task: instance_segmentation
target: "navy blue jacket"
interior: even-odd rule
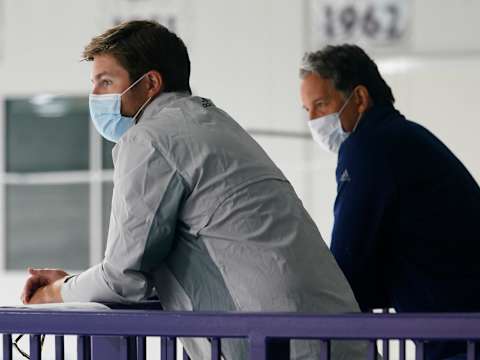
[[[340,147],[336,175],[338,191],[334,209],[335,220],[332,238],[331,250],[350,283],[362,310],[373,308],[392,307],[401,312],[480,312],[480,188],[466,168],[445,145],[424,127],[408,120],[391,106],[372,108],[364,114],[356,129]]]

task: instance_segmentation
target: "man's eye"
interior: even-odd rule
[[[112,83],[110,80],[102,80],[102,86],[110,86]]]
[[[317,102],[316,104],[315,102],[315,107],[317,108],[321,108],[326,104],[323,102]]]

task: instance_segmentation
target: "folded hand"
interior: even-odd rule
[[[60,269],[37,269],[29,268],[28,271],[30,275],[26,282],[21,295],[21,299],[24,304],[33,304],[57,302],[62,302],[60,291],[63,280],[69,274]]]

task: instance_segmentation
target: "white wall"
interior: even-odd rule
[[[428,128],[447,144],[450,148],[464,163],[478,181],[480,180],[480,159],[478,155],[480,150],[479,137],[480,125],[479,121],[480,115],[477,107],[478,99],[478,85],[480,81],[480,56],[459,54],[455,56],[444,58],[431,56],[414,58],[411,60],[417,65],[406,74],[398,74],[392,83],[397,84],[394,89],[398,102],[398,106],[409,118],[420,123]]]
[[[307,131],[300,111],[298,69],[305,46],[304,1],[278,0],[208,0],[202,1],[186,0],[191,18],[185,32],[192,62],[192,87],[196,93],[209,98],[230,113],[245,127],[280,130]],[[480,11],[480,1],[415,0],[411,36],[402,58],[407,60],[407,65],[399,68],[384,66],[386,79],[393,86],[398,108],[410,118],[425,125],[442,139],[464,162],[479,181],[480,167],[478,134],[480,130],[479,112],[476,105],[480,75],[480,41],[477,36],[480,26],[475,17]],[[0,96],[25,95],[47,92],[59,94],[87,94],[90,88],[88,64],[79,62],[81,50],[91,37],[103,30],[105,10],[94,0],[71,1],[59,0],[4,0],[4,40],[0,65]],[[305,145],[297,141],[258,139],[291,180],[328,242],[332,223],[332,208],[335,195],[334,171],[336,160],[334,156],[324,153],[312,143]],[[0,279],[0,302],[5,303],[17,302],[18,294],[18,278],[2,275]],[[378,55],[376,59],[384,63],[392,60]]]

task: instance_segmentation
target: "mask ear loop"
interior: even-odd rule
[[[352,91],[345,101],[344,103],[338,112],[337,111],[339,123],[340,129],[341,129],[343,133],[345,133],[345,129],[344,131],[343,128],[341,124],[340,117],[341,114],[350,100],[353,95],[353,91]]]
[[[147,105],[150,101],[152,98],[153,97],[149,97],[146,101],[139,109],[135,114],[133,117],[134,123],[137,124],[139,119],[137,119],[137,117],[141,112]]]
[[[126,89],[119,95],[122,96],[126,93],[126,92],[132,88],[144,78],[147,74],[146,72],[144,75],[139,78],[134,82]]]
[[[341,113],[344,109],[352,97],[353,95],[353,89],[351,93],[352,94],[350,94],[342,107],[339,111],[339,113],[338,111],[339,117]],[[363,115],[362,113],[357,120],[351,132],[351,133],[355,132],[356,128],[357,128],[360,121]]]
[[[150,101],[152,98],[153,97],[149,97],[146,101],[138,110],[132,118],[133,118],[135,124],[137,124],[138,121],[137,117],[140,113]],[[126,89],[119,95],[122,96],[126,93],[126,92],[132,88],[144,78],[149,73],[145,73],[144,75],[139,78],[134,82]]]
[[[357,128],[360,121],[363,116],[363,114],[360,114],[360,115],[355,124],[352,130],[352,133],[355,132],[356,128]]]
[[[353,96],[353,92],[352,90],[351,94],[350,94],[341,108],[338,112],[339,117],[340,115],[343,111],[346,106],[352,97]]]

